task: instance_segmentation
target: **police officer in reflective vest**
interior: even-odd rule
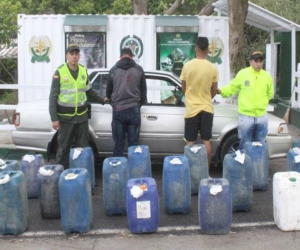
[[[56,158],[57,163],[63,165],[65,169],[69,168],[69,159],[70,149],[74,140],[76,147],[84,147],[89,146],[88,137],[89,139],[88,114],[88,102],[94,102],[103,104],[109,100],[106,97],[102,98],[94,92],[89,81],[87,72],[84,66],[78,63],[80,58],[80,49],[78,44],[70,44],[67,49],[66,56],[67,62],[59,67],[55,72],[53,76],[49,100],[49,111],[51,118],[53,130],[54,129],[58,131],[58,148]]]

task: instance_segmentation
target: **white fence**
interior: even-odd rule
[[[28,85],[10,84],[0,84],[0,89],[14,90],[18,90],[28,88],[35,88],[42,89],[49,88],[49,90],[51,86],[39,85]],[[0,104],[0,110],[15,110],[17,106],[18,105],[14,105]]]
[[[292,97],[291,106],[292,108],[296,108],[300,109],[300,85],[299,87],[300,81],[300,63],[298,63],[297,68],[297,70],[295,74],[295,79],[293,85],[294,85],[292,91]]]

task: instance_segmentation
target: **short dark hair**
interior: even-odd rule
[[[196,43],[197,46],[203,51],[207,50],[209,45],[209,42],[207,37],[198,37]]]
[[[120,54],[120,56],[129,55],[127,56],[133,57],[133,54],[131,49],[129,48],[125,48],[127,47],[123,48],[122,47]]]

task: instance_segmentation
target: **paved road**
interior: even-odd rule
[[[186,215],[177,214],[175,215],[167,215],[164,210],[162,196],[162,161],[158,160],[152,160],[152,172],[158,186],[160,201],[160,220],[158,232],[154,234],[141,236],[133,235],[128,231],[127,218],[124,216],[106,216],[103,209],[101,161],[97,162],[96,180],[98,185],[93,196],[93,227],[87,234],[78,236],[78,234],[66,235],[61,231],[60,219],[48,220],[42,219],[40,215],[38,199],[29,199],[29,226],[25,233],[17,237],[11,236],[0,237],[0,249],[7,249],[13,247],[17,249],[103,249],[109,248],[112,249],[164,249],[170,246],[174,249],[180,249],[184,247],[188,249],[198,249],[202,247],[206,249],[239,249],[242,247],[245,249],[260,249],[264,248],[269,249],[283,249],[283,247],[295,246],[299,246],[300,240],[298,240],[300,234],[296,232],[284,233],[280,231],[274,223],[273,216],[272,191],[272,182],[274,173],[280,171],[286,171],[286,158],[282,158],[270,161],[270,179],[268,191],[258,191],[254,192],[252,209],[248,212],[239,212],[233,213],[232,227],[229,235],[223,236],[210,236],[202,235],[198,223],[198,196],[192,196],[192,205],[191,212]],[[289,126],[294,139],[300,139],[300,130],[292,126]],[[213,177],[222,177],[222,172],[220,168],[212,168],[210,175]],[[45,164],[49,164],[53,163],[53,159]]]

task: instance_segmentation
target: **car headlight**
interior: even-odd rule
[[[288,129],[287,124],[283,123],[281,123],[278,128],[278,133],[281,134],[288,134]]]

